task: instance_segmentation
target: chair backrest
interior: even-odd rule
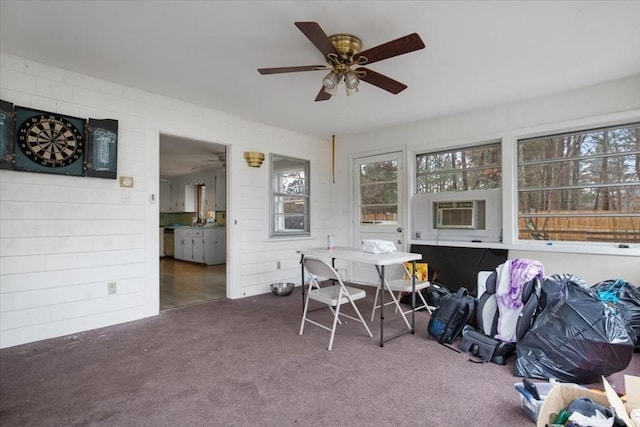
[[[312,257],[305,256],[303,259],[303,265],[308,274],[312,276],[316,276],[325,278],[331,280],[336,280],[342,283],[341,279],[335,269],[325,261],[321,259]]]
[[[498,326],[499,312],[496,298],[497,282],[497,274],[494,270],[486,279],[484,292],[478,296],[478,302],[476,314],[476,326],[486,335],[492,337],[496,335]],[[523,307],[516,324],[516,335],[519,341],[530,328],[536,316],[541,289],[541,279],[537,277],[525,283],[522,291],[521,300]]]
[[[402,264],[402,265],[404,271],[403,280],[411,280],[413,272],[415,273],[417,283],[418,282],[424,282],[428,280],[428,263],[418,262],[415,263],[416,267],[414,272],[413,269],[413,262],[407,262]]]
[[[492,337],[497,334],[497,327],[499,314],[498,309],[496,295],[496,284],[497,274],[494,270],[487,278],[484,284],[482,292],[479,291],[477,299],[478,301],[476,313],[476,326],[486,335]]]

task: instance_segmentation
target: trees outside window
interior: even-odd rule
[[[271,171],[271,236],[310,235],[309,204],[310,200],[309,185],[309,177],[310,161],[272,154],[270,163]]]
[[[638,142],[640,135],[640,122],[618,126],[523,139],[518,141],[518,238],[524,240],[619,242],[640,243],[640,148]]]
[[[396,160],[383,160],[360,165],[360,220],[361,224],[397,224],[398,220],[397,191],[398,193],[398,165]]]
[[[465,148],[428,153],[418,154],[416,158],[417,183],[416,188],[416,193],[428,193],[462,191],[494,189],[501,187],[501,147],[500,142],[480,145]]]

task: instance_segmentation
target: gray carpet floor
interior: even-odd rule
[[[360,324],[351,321],[339,326],[332,351],[326,350],[330,333],[308,324],[303,336],[298,335],[301,312],[301,291],[297,287],[292,295],[285,297],[266,295],[235,300],[223,299],[162,312],[156,317],[63,337],[0,350],[0,425],[7,426],[385,426],[534,426],[522,411],[519,396],[513,385],[521,380],[513,375],[513,357],[507,366],[471,363],[468,356],[440,345],[427,336],[428,313],[419,311],[416,316],[416,335],[406,334],[379,347],[379,318],[370,324],[374,338],[368,337]],[[620,390],[623,373],[640,374],[640,354],[636,353],[627,369],[608,378]],[[386,310],[385,334],[400,330],[405,326],[399,316]],[[357,302],[367,319],[374,293],[369,287],[367,299]],[[316,317],[328,319],[328,310],[315,311]]]

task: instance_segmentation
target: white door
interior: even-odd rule
[[[403,238],[404,230],[406,180],[405,176],[404,155],[401,151],[354,159],[353,171],[354,193],[354,247],[360,247],[365,239],[376,239],[393,241],[399,251],[406,251]],[[377,283],[379,279],[376,271],[369,265],[357,264],[352,267],[353,271],[350,279],[360,282],[370,282]],[[394,274],[392,270],[387,274]]]

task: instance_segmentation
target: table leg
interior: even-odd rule
[[[412,276],[412,316],[411,324],[408,329],[395,334],[395,335],[388,337],[385,341],[384,334],[384,293],[386,288],[385,283],[385,265],[379,266],[375,265],[380,278],[380,319],[380,347],[384,347],[384,342],[389,341],[407,333],[415,334],[415,274]],[[415,272],[415,261],[413,261],[413,269]],[[404,323],[407,323],[406,318]]]
[[[302,304],[302,308],[304,311],[305,299],[305,281],[304,266],[303,262],[304,256],[305,255],[301,254],[300,262],[301,268],[301,276]]]
[[[384,319],[384,298],[385,288],[384,284],[385,276],[385,266],[383,265],[378,268],[376,265],[380,279],[380,293],[379,291],[380,297],[380,347],[384,347],[384,331],[383,327]]]
[[[414,259],[412,262],[412,298],[411,305],[412,309],[411,330],[411,334],[415,334],[415,318],[416,296],[416,291],[415,287],[416,275],[416,262]]]

